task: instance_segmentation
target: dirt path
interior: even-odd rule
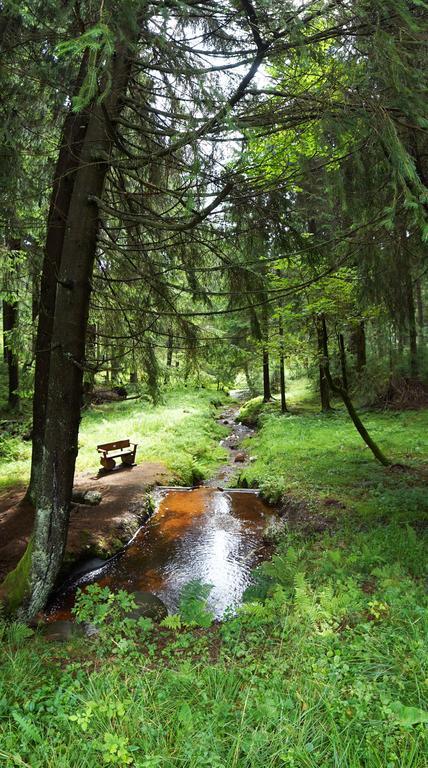
[[[107,558],[127,543],[147,517],[147,490],[155,486],[170,484],[173,478],[164,464],[147,462],[128,468],[119,468],[108,474],[80,473],[76,478],[75,491],[99,491],[103,499],[97,507],[74,503],[71,513],[65,560],[66,564],[93,556]],[[25,550],[34,523],[34,509],[24,498],[25,487],[19,487],[0,495],[0,583],[8,572],[14,568]],[[234,405],[225,409],[218,418],[218,422],[231,428],[231,433],[220,443],[229,450],[229,461],[220,467],[216,474],[203,484],[208,487],[226,487],[250,459],[240,445],[243,440],[255,431],[235,420],[240,405]]]
[[[66,554],[66,561],[76,560],[85,555],[96,554],[103,557],[109,556],[130,538],[141,524],[145,515],[145,492],[151,487],[171,481],[171,474],[165,465],[158,463],[144,463],[128,468],[119,468],[110,474],[98,475],[88,472],[79,474],[76,479],[75,490],[98,491],[102,494],[102,502],[97,506],[74,504],[71,513]],[[33,527],[34,517],[33,507],[23,499],[24,487],[0,494],[0,581],[15,567],[24,551]]]

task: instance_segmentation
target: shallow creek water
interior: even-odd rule
[[[157,509],[148,522],[142,526],[126,548],[99,569],[70,580],[67,587],[55,598],[50,609],[50,620],[69,618],[77,587],[96,582],[109,588],[152,592],[161,598],[170,612],[176,612],[181,590],[187,582],[196,579],[213,586],[207,605],[221,619],[226,608],[239,603],[251,577],[251,570],[263,555],[263,531],[274,512],[254,492],[242,490],[223,490],[211,487],[200,487],[192,489],[165,489],[160,491]]]

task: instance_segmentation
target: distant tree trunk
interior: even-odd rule
[[[338,338],[339,344],[339,349],[341,368],[342,379],[343,387],[347,390],[349,389],[348,382],[347,372],[346,353],[345,346],[344,337],[342,333],[340,333]]]
[[[278,323],[278,330],[280,342],[280,362],[279,366],[280,372],[280,386],[281,408],[281,412],[285,413],[288,411],[286,402],[285,383],[285,373],[284,350],[284,338],[283,321],[280,315]]]
[[[318,316],[315,320],[317,337],[317,345],[319,365],[319,386],[321,405],[321,409],[323,413],[327,413],[332,410],[330,402],[329,391],[329,387],[326,376],[325,367],[325,360],[323,344],[323,328],[321,318]]]
[[[424,343],[424,308],[421,279],[419,277],[416,282],[416,294],[417,316],[417,320],[419,332],[419,344],[421,348]]]
[[[356,369],[358,374],[362,373],[363,369],[366,365],[366,343],[365,324],[363,320],[361,320],[354,332],[355,347],[356,357]]]
[[[408,324],[410,357],[410,373],[413,378],[417,378],[419,373],[418,366],[417,330],[416,323],[416,315],[412,280],[410,270],[407,268],[405,284],[406,294],[406,304]]]
[[[11,337],[18,325],[18,300],[3,300],[3,339],[4,359],[7,365],[8,377],[8,403],[11,408],[17,408],[19,405],[19,364],[18,357],[11,342]],[[21,249],[21,241],[17,238],[11,238],[8,243],[9,251],[8,258],[13,272],[16,260],[13,253]]]
[[[138,374],[136,370],[130,372],[130,384],[138,384]]]
[[[270,381],[269,355],[268,349],[263,349],[263,402],[270,402],[272,398],[271,392]]]
[[[246,362],[243,367],[243,369],[248,389],[252,397],[257,393],[256,386],[255,388],[254,383],[251,379],[248,363]]]
[[[173,334],[172,329],[168,330],[167,349],[167,354],[166,363],[167,369],[165,373],[164,382],[166,384],[168,383],[170,376],[170,370],[172,366],[173,352]]]
[[[37,486],[41,467],[49,381],[52,337],[58,276],[64,239],[66,233],[67,219],[83,142],[87,127],[88,115],[87,111],[77,114],[70,111],[65,120],[61,140],[54,176],[47,226],[47,233],[41,279],[38,313],[38,324],[36,340],[35,385],[33,400],[33,428],[31,474],[27,497],[36,504],[37,494]],[[87,56],[82,61],[75,88],[75,95],[79,91],[87,70]]]
[[[391,463],[370,436],[367,430],[363,424],[352,402],[346,389],[334,381],[329,369],[328,338],[325,317],[321,315],[318,319],[321,330],[324,361],[324,365],[325,375],[329,386],[333,393],[341,397],[357,430],[366,444],[370,449],[377,460],[384,466],[389,466]]]
[[[5,361],[7,365],[8,377],[8,403],[11,408],[17,408],[19,405],[19,396],[18,392],[19,384],[19,364],[17,356],[10,341],[10,336],[17,326],[18,320],[18,306],[17,302],[11,302],[3,301],[3,340]]]
[[[98,208],[92,199],[101,197],[112,149],[110,126],[120,111],[129,75],[128,50],[121,41],[117,46],[112,68],[110,90],[102,105],[93,102],[89,110],[86,132],[80,148],[78,167],[74,175],[73,190],[69,202],[59,267],[56,272],[57,278],[56,299],[52,318],[52,304],[46,308],[52,324],[47,394],[45,410],[45,426],[42,443],[42,457],[39,469],[35,526],[33,531],[30,582],[30,595],[21,613],[26,619],[31,618],[43,608],[57,576],[63,559],[67,535],[70,505],[76,459],[83,373],[85,366],[85,341],[88,317],[92,274],[99,224]]]

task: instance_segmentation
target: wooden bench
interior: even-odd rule
[[[125,465],[130,466],[134,464],[137,446],[137,444],[131,443],[129,439],[122,440],[98,445],[97,448],[98,452],[102,454],[100,458],[101,464],[106,470],[113,470],[116,465],[115,459],[120,457],[122,464]]]

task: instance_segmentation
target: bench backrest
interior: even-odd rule
[[[109,451],[130,447],[130,439],[122,440],[104,444],[97,445],[97,449],[103,450],[108,452]]]

